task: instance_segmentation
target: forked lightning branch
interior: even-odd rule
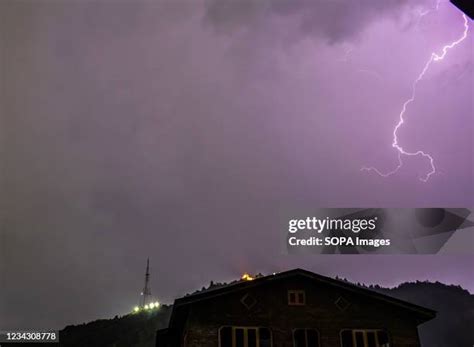
[[[392,148],[396,149],[398,157],[398,164],[392,171],[384,172],[375,167],[364,167],[360,170],[365,171],[374,172],[380,176],[384,177],[388,177],[398,172],[403,167],[403,156],[411,156],[415,157],[420,156],[428,161],[430,168],[428,172],[424,176],[419,178],[421,181],[426,182],[436,173],[435,161],[432,155],[422,150],[408,150],[400,144],[398,134],[398,132],[404,123],[406,122],[405,117],[409,105],[415,101],[418,83],[422,80],[434,62],[439,62],[443,60],[451,49],[458,45],[466,39],[468,34],[469,25],[467,16],[463,14],[463,19],[464,23],[462,32],[457,39],[443,46],[438,53],[433,51],[424,65],[420,73],[414,81],[412,85],[410,97],[403,103],[398,119],[393,131],[393,135]],[[433,11],[437,11],[442,1],[438,0],[436,7]],[[431,11],[427,11],[420,14],[420,18],[426,15]]]

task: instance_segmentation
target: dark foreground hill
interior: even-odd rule
[[[145,347],[154,346],[156,330],[167,327],[172,308],[171,306],[162,305],[160,308],[149,312],[136,313],[117,318],[105,320],[98,320],[85,324],[74,326],[68,326],[60,332],[60,345],[67,347]]]
[[[395,288],[389,289],[376,286],[369,289],[439,311],[437,318],[419,327],[420,337],[423,347],[458,347],[473,346],[474,338],[474,296],[459,286],[450,286],[439,283],[419,282],[415,283],[405,283]],[[156,330],[166,327],[171,313],[172,306],[162,306],[158,311],[127,315],[119,318],[104,320],[100,320],[76,326],[69,326],[60,332],[61,347],[154,347]]]
[[[421,341],[423,347],[453,347],[474,346],[474,296],[467,291],[458,286],[448,286],[440,283],[418,282],[416,283],[405,283],[396,288],[390,289],[377,289],[382,293],[426,307],[431,308],[437,311],[437,318],[419,326],[419,332]]]

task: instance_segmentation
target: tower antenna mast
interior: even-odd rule
[[[151,296],[151,292],[149,282],[150,277],[149,268],[149,258],[147,258],[147,263],[145,277],[145,282],[143,290],[141,294],[141,299],[140,306],[143,307],[149,303]]]

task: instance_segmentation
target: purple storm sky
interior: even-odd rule
[[[444,61],[434,64],[418,87],[417,99],[407,110],[406,123],[399,133],[401,143],[409,149],[423,149],[433,155],[438,172],[425,184],[417,179],[429,169],[427,162],[417,158],[406,160],[403,170],[388,179],[359,170],[366,165],[389,171],[397,164],[396,151],[391,147],[393,130],[402,104],[410,96],[412,83],[433,51],[459,36],[463,29],[462,13],[446,1],[420,20],[420,13],[434,7],[436,1],[283,1],[217,0],[189,1],[5,1],[0,2],[1,93],[0,98],[1,183],[0,276],[0,328],[53,328],[128,312],[138,301],[147,256],[151,258],[153,294],[166,303],[211,281],[233,280],[244,271],[269,273],[295,267],[361,282],[391,286],[407,280],[434,280],[458,284],[474,292],[473,256],[284,256],[280,248],[279,211],[326,207],[465,207],[474,205],[473,160],[473,43],[472,22],[468,38],[449,53]]]

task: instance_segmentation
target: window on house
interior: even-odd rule
[[[219,330],[219,347],[272,347],[271,331],[267,328],[259,327],[237,327],[230,326],[226,327],[221,327]]]
[[[342,347],[390,347],[389,340],[387,332],[383,330],[365,329],[356,329],[352,330],[346,329],[341,332],[341,341]]]
[[[319,347],[319,334],[317,330],[313,329],[296,329],[293,331],[293,335],[294,347]]]
[[[304,290],[288,290],[288,305],[305,305],[306,301],[305,292]]]
[[[221,327],[219,331],[219,345],[222,347],[231,347],[232,345],[233,339],[233,335],[232,328],[230,327]]]

